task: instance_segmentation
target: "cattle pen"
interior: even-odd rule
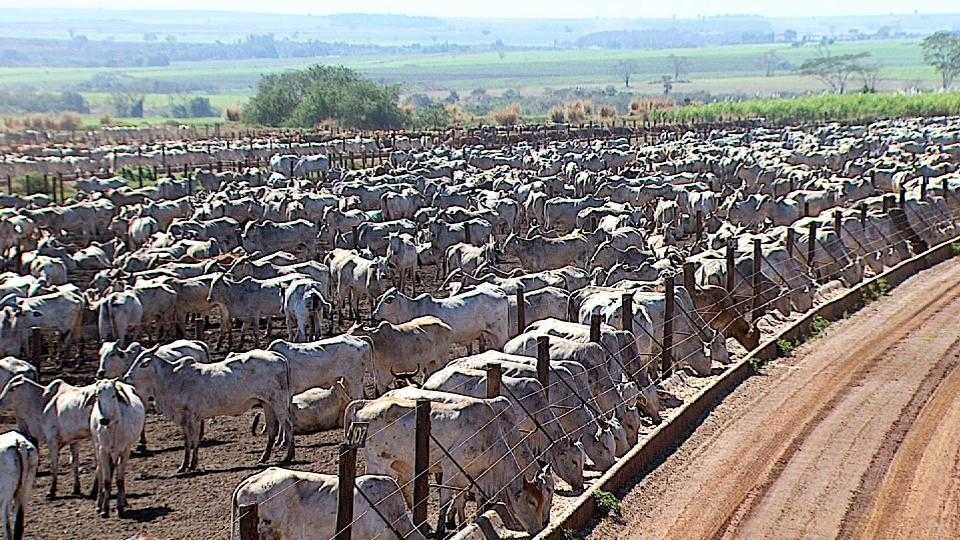
[[[4,265],[0,349],[36,367],[39,384],[82,390],[117,376],[154,404],[143,429],[146,443],[129,462],[130,506],[120,518],[93,520],[93,503],[76,494],[45,499],[38,488],[26,505],[27,536],[172,537],[411,538],[464,534],[514,536],[561,535],[557,520],[576,512],[584,495],[685,410],[697,397],[763,349],[763,357],[790,355],[802,334],[823,333],[829,321],[812,315],[855,289],[862,303],[877,301],[891,288],[884,275],[936,246],[943,259],[960,253],[960,118],[789,125],[771,125],[758,120],[691,125],[551,126],[408,132],[205,135],[192,141],[162,140],[35,151],[24,146],[0,160],[0,177],[8,181],[0,239]],[[284,377],[244,379],[237,388],[267,387],[290,408],[277,414],[265,391],[236,402],[207,375],[215,371],[239,373],[253,364],[282,370]],[[256,460],[265,438],[250,424],[258,413],[264,419],[267,457],[276,436],[296,454],[272,468]],[[72,473],[86,482],[96,468],[90,441],[77,435]],[[55,300],[75,314],[69,325],[51,323],[49,303]],[[30,413],[6,402],[7,425],[34,422]],[[53,489],[49,455],[43,448],[37,485]],[[412,248],[412,280],[403,281],[399,253]],[[319,402],[338,409],[321,423],[309,408]],[[192,394],[171,413],[172,386]],[[25,378],[0,365],[3,381]],[[375,335],[388,330],[395,338],[385,346]]]

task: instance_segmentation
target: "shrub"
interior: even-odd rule
[[[828,328],[831,324],[831,322],[823,317],[818,315],[814,319],[811,323],[811,332],[812,336],[818,336]]]
[[[242,111],[241,106],[233,105],[229,106],[225,109],[225,116],[228,121],[233,122],[239,122],[241,119]]]
[[[514,126],[519,124],[522,120],[522,112],[520,106],[517,104],[512,104],[508,106],[497,110],[492,113],[492,117],[495,123],[501,126]]]
[[[598,490],[593,496],[598,515],[602,518],[610,517],[616,520],[622,519],[622,512],[621,501],[613,494],[609,492]]]
[[[243,109],[243,118],[251,123],[278,127],[282,126],[311,128],[331,120],[346,128],[373,129],[400,128],[409,121],[409,116],[399,108],[399,88],[395,86],[382,86],[362,77],[356,72],[341,66],[336,67],[317,65],[302,70],[263,76],[258,84],[256,94]]]
[[[776,345],[781,355],[782,356],[787,357],[792,356],[797,344],[789,339],[782,338],[777,340]]]
[[[890,288],[889,283],[886,279],[880,278],[865,287],[863,295],[865,303],[868,304],[873,302],[886,295]]]
[[[581,124],[587,122],[592,115],[593,108],[591,102],[577,101],[566,105],[566,114],[568,121],[572,124]]]
[[[550,110],[549,114],[549,118],[551,122],[559,124],[565,123],[566,119],[566,115],[564,109],[561,107],[555,107]]]
[[[219,116],[219,112],[211,104],[209,98],[200,96],[196,96],[172,103],[170,107],[171,115],[176,118],[201,118]]]
[[[599,112],[601,118],[606,119],[616,118],[618,116],[618,112],[614,107],[606,105],[602,105]]]

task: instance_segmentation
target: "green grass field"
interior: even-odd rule
[[[815,46],[794,47],[780,44],[656,50],[544,49],[508,51],[502,59],[497,53],[442,54],[365,57],[332,57],[293,59],[192,62],[152,68],[0,68],[0,88],[32,88],[46,91],[69,90],[105,72],[146,81],[174,82],[196,88],[185,95],[207,95],[217,109],[243,104],[253,92],[260,75],[300,68],[317,63],[346,65],[380,82],[401,85],[404,93],[424,92],[441,97],[452,90],[464,97],[478,87],[495,96],[509,89],[534,97],[552,89],[616,87],[625,90],[618,63],[629,59],[636,65],[628,91],[641,96],[662,95],[661,77],[672,74],[672,55],[685,57],[688,68],[682,77],[688,81],[673,85],[674,94],[736,100],[822,93],[825,87],[815,79],[798,75],[790,69],[817,54]],[[881,73],[879,89],[884,92],[935,88],[938,78],[933,69],[923,64],[918,43],[908,40],[841,42],[829,47],[833,54],[868,52]],[[132,123],[182,122],[161,116],[177,94],[147,94],[145,103],[147,119],[128,119]],[[110,110],[110,95],[96,92],[85,94],[93,110],[84,120],[91,125]],[[762,56],[773,49],[786,65],[765,77]],[[220,118],[191,119],[191,122],[215,122]],[[854,77],[849,87],[857,88],[859,84]],[[722,103],[707,112],[730,105]]]
[[[315,63],[344,64],[382,82],[402,84],[407,92],[452,89],[461,92],[480,87],[494,92],[512,88],[540,89],[554,87],[623,85],[616,63],[631,59],[637,66],[634,80],[640,85],[672,73],[671,54],[688,58],[689,70],[685,76],[695,83],[737,78],[743,95],[777,88],[781,92],[794,92],[796,80],[781,69],[774,77],[764,77],[761,57],[767,51],[775,49],[783,60],[794,66],[815,55],[814,46],[794,47],[783,45],[742,45],[710,48],[620,51],[591,49],[509,51],[502,60],[496,53],[413,55],[399,56],[227,61],[182,63],[160,68],[0,68],[0,87],[31,86],[48,90],[65,89],[89,80],[98,73],[115,73],[141,79],[195,84],[206,89],[205,94],[251,94],[260,74],[300,68]],[[830,48],[836,54],[870,51],[888,82],[931,85],[935,80],[934,70],[922,64],[920,49],[914,41],[841,42]]]

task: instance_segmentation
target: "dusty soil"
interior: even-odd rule
[[[577,535],[592,538],[784,538],[807,537],[960,538],[960,500],[957,483],[960,452],[960,262],[951,260],[910,279],[892,294],[846,320],[833,325],[820,338],[798,349],[794,356],[766,367],[763,375],[748,380],[723,402],[665,463],[622,495],[623,520],[606,520]]]

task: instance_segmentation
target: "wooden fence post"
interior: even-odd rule
[[[502,366],[497,362],[496,364],[490,364],[486,370],[486,397],[489,399],[495,398],[499,396],[501,391],[502,373]]]
[[[736,279],[735,256],[736,238],[729,238],[726,248],[726,288],[729,295],[732,295],[735,287]]]
[[[863,230],[867,229],[866,228],[866,224],[868,207],[867,207],[866,203],[862,202],[857,206],[859,206],[860,218],[861,225]]]
[[[339,446],[338,475],[338,502],[336,520],[336,526],[334,540],[350,540],[352,532],[354,488],[355,484],[357,449],[353,444],[344,443]]]
[[[526,327],[525,308],[525,289],[521,286],[518,287],[516,292],[517,312],[517,335],[522,334]]]
[[[702,210],[697,210],[695,214],[695,239],[697,243],[702,239],[703,225],[703,214]]]
[[[888,213],[890,208],[890,200],[888,196],[884,195],[881,200],[882,206],[882,212],[884,213]]]
[[[258,504],[242,505],[238,507],[239,517],[239,534],[240,540],[259,540],[259,535],[258,526],[259,522],[258,513]]]
[[[920,188],[920,200],[926,200],[927,191],[928,185],[928,175],[924,174],[921,181]]]
[[[672,375],[673,371],[673,353],[672,349],[673,341],[673,322],[675,307],[675,277],[672,273],[665,276],[665,302],[661,358],[661,378],[664,379]]]
[[[431,400],[417,399],[416,405],[415,452],[413,502],[413,518],[414,526],[421,530],[427,519],[427,508],[429,496],[429,482],[431,415]]]
[[[751,317],[754,322],[759,318],[761,309],[761,279],[762,253],[761,240],[758,238],[753,238],[753,271],[752,280],[753,296]]]
[[[906,190],[905,186],[901,184],[900,188],[899,197],[898,207],[902,209],[903,208],[905,207],[906,195]]]
[[[838,237],[842,237],[842,214],[841,210],[837,209],[834,212],[833,228]]]
[[[807,248],[807,263],[811,270],[814,266],[814,261],[816,245],[816,237],[818,225],[817,221],[811,221],[809,224]]]
[[[684,289],[687,289],[688,293],[692,295],[696,292],[697,288],[695,271],[696,273],[696,264],[688,261],[683,263],[683,274],[682,276]]]
[[[544,388],[544,398],[548,398],[549,392],[550,351],[550,340],[549,336],[543,335],[537,337],[537,359],[536,368],[537,378]]]
[[[600,329],[601,321],[601,317],[599,313],[592,313],[590,320],[590,341],[594,343],[599,343],[601,334]]]
[[[795,245],[795,230],[792,226],[788,226],[786,230],[786,237],[785,239],[786,249],[789,256],[793,256]]]
[[[634,316],[633,303],[634,293],[624,293],[621,298],[621,325],[622,329],[629,332],[633,332],[633,324]]]

